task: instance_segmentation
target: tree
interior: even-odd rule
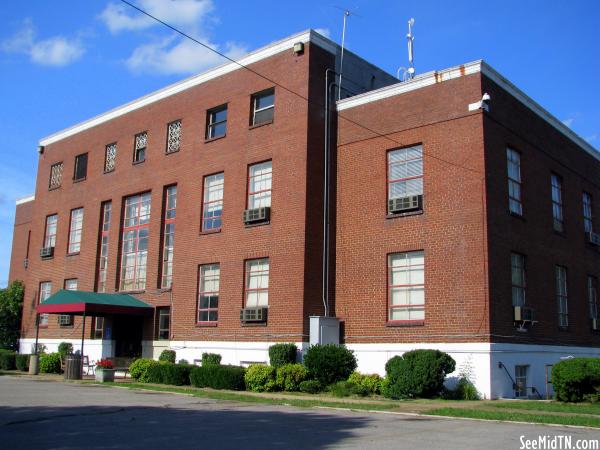
[[[15,281],[4,289],[0,289],[0,348],[14,350],[18,350],[18,340],[20,332],[20,318],[24,295],[24,287],[21,281]]]

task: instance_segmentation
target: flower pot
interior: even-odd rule
[[[114,381],[115,371],[117,370],[113,369],[108,369],[97,367],[95,373],[95,377],[96,381],[101,382],[110,382]]]

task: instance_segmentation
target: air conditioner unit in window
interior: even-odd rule
[[[40,257],[43,258],[49,258],[53,256],[54,251],[54,247],[45,247],[40,250]]]
[[[262,307],[256,308],[245,308],[241,309],[240,314],[240,321],[243,323],[250,323],[267,322],[267,316],[268,308]]]
[[[534,309],[529,307],[523,306],[514,306],[514,322],[534,322]]]
[[[595,319],[591,319],[591,328],[592,330],[596,331],[600,330],[600,320],[597,318],[593,318]]]
[[[270,221],[270,207],[258,207],[260,208],[250,209],[244,210],[243,216],[243,220],[245,224],[249,224]]]
[[[591,231],[591,232],[586,233],[587,241],[589,243],[596,246],[600,246],[600,234],[596,233]]]
[[[58,324],[61,326],[69,326],[73,325],[73,317],[74,316],[61,314],[61,315],[58,316]]]
[[[422,205],[423,195],[414,195],[412,196],[390,199],[388,201],[388,213],[391,214],[400,213],[410,211],[418,210],[422,209]]]

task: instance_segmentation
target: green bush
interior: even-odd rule
[[[308,378],[308,370],[301,364],[286,364],[276,369],[276,375],[275,382],[279,389],[286,391],[294,392],[299,390],[300,384]]]
[[[420,397],[425,398],[435,397],[441,393],[446,375],[455,370],[455,360],[447,354],[437,350],[427,350],[423,349],[406,352],[403,356],[397,356],[390,359],[386,364],[388,383],[383,394],[387,397],[396,399]]]
[[[185,364],[175,364],[165,363],[161,365],[163,374],[162,377],[164,384],[180,386],[183,385],[190,385],[190,373],[192,366]]]
[[[275,380],[276,374],[276,370],[274,367],[260,364],[254,364],[249,366],[245,374],[245,384],[247,389],[256,392],[272,391],[277,390],[278,387]]]
[[[164,349],[161,353],[158,360],[162,362],[166,362],[175,363],[176,359],[176,352],[173,350]]]
[[[150,364],[146,371],[146,378],[148,383],[164,384],[164,375],[163,366],[170,363],[160,361],[155,364]]]
[[[563,360],[554,365],[552,369],[552,380],[555,399],[564,402],[581,402],[588,396],[597,393],[596,389],[600,384],[600,358],[573,358],[571,359]]]
[[[61,342],[58,346],[58,352],[63,359],[64,361],[65,356],[73,353],[73,346],[71,343],[65,342]]]
[[[15,370],[16,368],[15,362],[16,358],[16,352],[9,350],[0,350],[0,369],[5,370]]]
[[[21,314],[24,296],[24,286],[22,282],[18,281],[14,281],[4,289],[0,289],[0,348],[14,350],[18,350],[18,340],[20,332],[20,326]]]
[[[451,400],[480,400],[480,395],[473,383],[469,379],[465,377],[461,377],[458,381],[454,389],[444,389],[442,396],[444,399]]]
[[[212,353],[202,353],[202,365],[212,364],[219,365],[221,362],[222,357],[220,354]]]
[[[17,354],[16,357],[15,361],[16,369],[20,371],[28,371],[29,367],[29,363],[30,355],[28,354]]]
[[[366,396],[369,395],[369,390],[362,386],[356,384],[349,381],[339,381],[329,387],[329,390],[332,395],[336,397],[348,397],[352,395]]]
[[[270,365],[277,368],[288,364],[292,364],[296,363],[296,357],[298,350],[296,345],[292,343],[279,343],[281,344],[276,344],[269,347],[269,351]]]
[[[54,373],[61,374],[61,361],[59,353],[48,353],[46,354],[41,354],[39,358],[39,371],[42,373]]]
[[[352,372],[356,369],[357,363],[352,351],[348,350],[346,347],[332,344],[326,345],[316,345],[312,346],[308,349],[304,358],[304,363],[309,372],[309,376],[317,380],[323,385],[329,385],[341,381],[346,380]]]
[[[129,367],[129,372],[132,378],[140,382],[145,383],[150,382],[149,378],[148,373],[149,368],[156,365],[160,363],[152,359],[142,359],[144,358],[133,361]]]
[[[245,385],[244,380],[245,369],[243,367],[228,365],[218,365],[210,364],[206,366],[192,367],[190,374],[190,381],[193,386],[202,388],[207,387],[215,389],[244,390]]]
[[[189,361],[185,359],[181,358],[183,359],[181,359],[176,363],[181,364],[189,365]]]
[[[367,375],[357,372],[353,372],[347,380],[367,390],[368,394],[372,395],[381,393],[381,387],[383,380],[378,374],[371,374]]]
[[[322,391],[322,385],[316,380],[308,380],[301,382],[299,385],[299,390],[304,393],[316,394]]]

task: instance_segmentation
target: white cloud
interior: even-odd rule
[[[40,65],[55,66],[65,66],[77,60],[84,54],[85,50],[79,39],[71,39],[61,36],[56,36],[43,40],[36,40],[36,31],[31,20],[26,19],[23,24],[23,28],[16,33],[13,37],[2,42],[1,47],[3,51],[13,53],[20,53],[28,55],[31,61]]]
[[[585,138],[586,141],[590,143],[596,140],[597,138],[597,134],[595,133]]]
[[[573,117],[569,118],[568,118],[562,121],[562,123],[568,127],[572,127],[571,126],[576,118]]]
[[[330,38],[331,34],[330,30],[327,28],[316,28],[314,31],[328,38]]]

